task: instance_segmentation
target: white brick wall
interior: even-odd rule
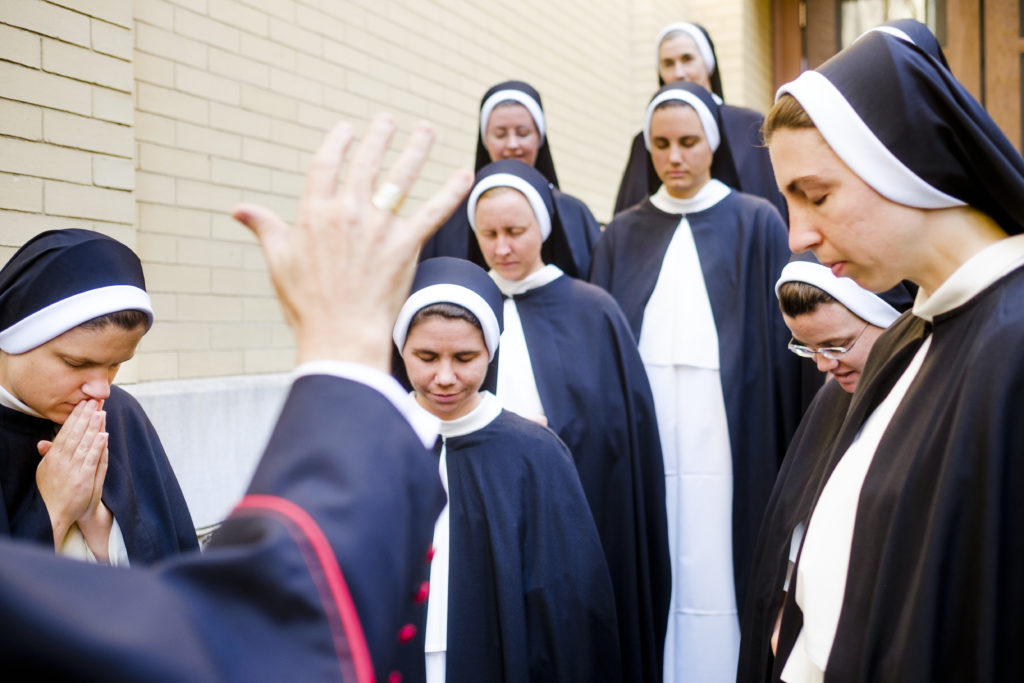
[[[644,105],[656,86],[652,39],[664,23],[684,18],[704,23],[715,37],[729,101],[764,109],[770,100],[770,3],[766,0],[656,0],[568,2],[525,0],[516,5],[449,0],[9,0],[0,3],[0,259],[37,231],[51,227],[84,226],[116,236],[139,250],[160,320],[122,377],[133,382],[289,369],[294,351],[253,239],[227,215],[237,201],[260,201],[292,219],[309,155],[331,123],[346,118],[361,130],[376,111],[391,110],[404,133],[418,118],[433,120],[439,133],[433,157],[408,204],[412,209],[456,167],[472,165],[476,136],[476,107],[483,92],[496,81],[518,77],[532,83],[543,94],[553,152],[564,190],[583,198],[602,221],[608,218],[631,137],[638,130]]]

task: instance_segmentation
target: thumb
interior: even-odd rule
[[[44,457],[49,451],[52,446],[52,442],[50,441],[42,440],[37,443],[37,449],[41,457]]]

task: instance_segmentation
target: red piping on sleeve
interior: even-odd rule
[[[335,611],[340,617],[344,634],[334,634],[335,647],[341,670],[349,669],[345,662],[345,652],[349,651],[358,683],[372,683],[375,679],[372,662],[359,617],[346,582],[335,555],[321,528],[303,508],[286,499],[269,495],[246,495],[237,506],[235,510],[263,510],[274,513],[290,521],[312,548],[316,558],[315,562],[307,556],[307,562],[315,583],[319,585],[318,574],[325,580],[330,596],[322,596],[326,612]]]

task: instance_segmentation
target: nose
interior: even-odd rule
[[[508,138],[507,144],[507,148],[513,150],[518,150],[520,146],[519,136],[514,133],[509,133]]]
[[[105,372],[99,372],[90,377],[83,383],[82,388],[83,393],[88,397],[100,401],[106,400],[110,394],[110,379]]]
[[[815,360],[818,371],[827,372],[835,369],[839,365],[839,361],[834,359],[829,359],[819,353],[815,355]]]
[[[674,143],[670,145],[669,154],[669,161],[674,165],[678,165],[682,163],[682,150],[680,146]]]
[[[793,202],[789,202],[789,228],[788,239],[791,252],[798,253],[807,251],[818,245],[821,241],[821,235],[814,227],[807,213],[794,206]]]
[[[510,251],[510,240],[505,234],[499,234],[496,239],[495,248],[495,252],[500,255],[507,255]]]
[[[440,386],[449,386],[454,383],[454,373],[452,363],[446,359],[439,362],[439,363],[435,378],[435,382]]]
[[[672,70],[673,81],[683,81],[687,80],[687,74],[684,66],[681,61],[677,61],[672,65]]]

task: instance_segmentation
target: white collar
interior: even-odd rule
[[[449,421],[441,420],[440,425],[440,435],[445,438],[466,435],[484,428],[500,415],[503,407],[497,397],[488,391],[480,391],[481,401],[471,412],[463,416]]]
[[[998,241],[982,250],[960,265],[930,296],[926,295],[923,289],[919,289],[913,308],[914,315],[930,322],[936,316],[951,310],[967,302],[989,286],[1020,266],[1024,263],[1024,235],[1015,235]]]
[[[0,386],[0,405],[24,414],[39,418],[44,417],[17,398],[2,386]]]
[[[548,284],[564,274],[562,270],[553,264],[549,264],[517,281],[507,279],[497,273],[493,269],[488,272],[491,277],[498,286],[504,296],[514,296]]]
[[[703,211],[717,204],[732,192],[731,188],[717,179],[712,179],[707,183],[691,198],[681,199],[670,196],[663,184],[650,198],[652,204],[657,208],[666,213],[683,215]]]

